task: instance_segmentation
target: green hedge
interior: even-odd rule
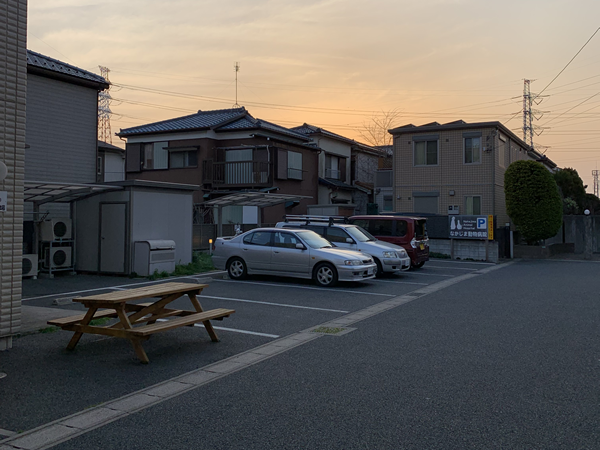
[[[552,237],[557,234],[562,224],[562,199],[557,185],[551,173],[541,163],[530,161],[517,161],[511,164],[506,171],[504,176],[507,213],[528,244],[533,244],[541,240]]]

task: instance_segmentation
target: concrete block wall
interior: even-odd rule
[[[0,160],[8,167],[8,175],[0,184],[0,191],[7,191],[8,197],[7,211],[0,213],[0,351],[12,347],[12,336],[19,331],[21,319],[21,291],[23,224],[23,189],[25,165],[26,91],[27,68],[26,63],[26,34],[27,4],[26,0],[5,0],[0,3]]]
[[[498,262],[499,258],[499,253],[498,242],[490,241],[487,245],[487,260],[486,257],[486,241],[474,240],[454,240],[454,259],[470,259],[478,261]],[[451,239],[430,239],[430,252],[434,253],[438,253],[451,256]]]

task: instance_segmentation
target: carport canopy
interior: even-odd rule
[[[210,200],[204,203],[205,206],[210,206],[217,207],[218,211],[217,228],[217,236],[222,236],[222,208],[225,206],[255,206],[262,210],[261,208],[273,206],[284,203],[298,201],[302,199],[310,199],[310,196],[303,196],[288,194],[282,194],[263,192],[236,192],[214,199]],[[261,226],[260,220],[261,215],[259,212],[257,225]]]
[[[101,192],[111,190],[120,190],[124,188],[120,186],[104,185],[84,184],[36,181],[24,181],[24,201],[34,203],[34,208],[46,203],[70,203],[78,199]]]

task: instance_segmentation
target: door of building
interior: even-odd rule
[[[127,203],[100,203],[100,232],[99,255],[99,264],[100,272],[113,273],[125,273],[126,254],[127,244],[126,236],[127,224]]]

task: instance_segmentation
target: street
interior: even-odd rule
[[[84,337],[74,353],[64,351],[69,332],[29,335],[16,340],[13,350],[1,356],[0,369],[10,375],[0,382],[0,399],[11,407],[0,410],[0,430],[26,431],[93,408],[105,412],[118,410],[106,403],[171,380],[172,385],[182,386],[177,394],[145,394],[153,400],[145,406],[71,432],[67,425],[51,425],[65,433],[56,449],[103,448],[144,448],[287,449],[305,448],[376,449],[598,449],[600,345],[598,341],[600,266],[597,262],[521,261],[500,265],[434,259],[417,271],[356,284],[343,283],[332,289],[319,288],[309,281],[254,276],[243,282],[215,278],[199,297],[205,308],[230,307],[238,312],[222,322],[214,322],[222,342],[212,344],[203,329],[185,328],[155,336],[145,344],[151,363],[146,366],[137,363],[129,343],[102,337]],[[24,294],[24,304],[48,306],[54,297]],[[180,376],[190,373],[219,374],[195,385]],[[318,326],[346,329],[341,335],[308,333]],[[283,344],[296,335],[294,345]],[[220,360],[230,363],[217,369]]]

